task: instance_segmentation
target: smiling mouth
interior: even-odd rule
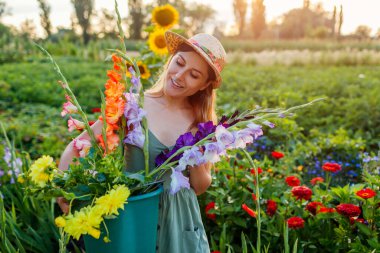
[[[172,78],[171,79],[173,86],[177,87],[178,88],[185,88],[179,84]]]

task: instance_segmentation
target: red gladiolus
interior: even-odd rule
[[[310,181],[313,186],[317,184],[318,183],[323,183],[324,181],[325,180],[321,177],[316,177],[310,180]]]
[[[286,177],[285,181],[288,185],[293,187],[294,186],[299,186],[301,182],[300,183],[300,179],[294,176],[289,176],[287,177]]]
[[[219,251],[213,251],[210,253],[222,253]]]
[[[355,222],[355,221],[360,223],[365,224],[365,220],[362,218],[356,218],[356,219],[353,217],[348,218],[350,219],[350,223],[352,226]]]
[[[277,208],[277,206],[276,202],[272,200],[268,200],[267,203],[267,209],[266,211],[269,216],[273,216],[276,212]]]
[[[256,201],[257,199],[256,195],[254,194],[256,193],[252,193],[252,197],[253,201]]]
[[[253,167],[250,171],[251,174],[255,175],[255,170]],[[263,171],[260,167],[256,170],[258,170],[258,174],[261,174]]]
[[[322,166],[323,170],[330,172],[334,172],[334,173],[339,171],[341,170],[341,166],[339,164],[335,163],[326,163]]]
[[[360,215],[361,211],[359,207],[360,206],[358,206],[351,204],[341,204],[337,206],[336,209],[339,214],[349,217],[355,217]]]
[[[256,218],[256,214],[254,210],[250,209],[246,204],[242,204],[242,209],[247,212],[250,216]]]
[[[284,154],[280,152],[275,151],[274,150],[271,154],[273,158],[278,159],[276,160],[283,158],[284,156]]]
[[[292,217],[288,219],[287,222],[289,228],[296,229],[303,228],[304,226],[304,220],[302,218],[298,217]]]
[[[297,200],[302,200],[300,199],[308,200],[310,199],[312,194],[312,190],[309,188],[305,186],[295,186],[294,188],[293,186],[291,193],[292,191],[293,196],[295,196]]]
[[[364,199],[368,199],[373,197],[376,196],[376,192],[369,188],[365,189],[363,189],[357,192],[356,191],[356,195]]]
[[[211,213],[207,213],[210,211],[208,210],[215,209],[215,202],[211,202],[207,204],[205,208],[205,211],[207,218],[214,220],[216,219],[216,215],[215,213],[209,214]]]
[[[96,121],[89,121],[89,125],[92,126],[95,122]]]
[[[334,208],[322,207],[321,206],[318,212],[319,213],[332,213],[336,211]]]
[[[324,207],[322,206],[324,205],[320,202],[311,202],[309,203],[308,203],[305,209],[307,210],[314,215],[316,215],[316,214],[318,210],[318,208]]]

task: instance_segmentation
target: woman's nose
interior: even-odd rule
[[[182,81],[183,81],[183,79],[185,72],[184,70],[182,70],[178,71],[175,75],[175,79]]]

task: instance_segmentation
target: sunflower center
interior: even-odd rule
[[[145,74],[145,68],[143,66],[139,66],[138,65],[139,69],[141,75]]]
[[[167,26],[173,23],[174,21],[174,14],[171,10],[167,9],[163,9],[163,10],[158,11],[155,18],[156,18],[158,24],[160,24],[162,26]]]
[[[154,41],[156,46],[159,48],[164,48],[166,47],[166,43],[164,37],[165,36],[159,35],[161,36],[157,36]]]

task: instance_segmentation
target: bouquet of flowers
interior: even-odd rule
[[[59,67],[47,51],[39,46],[42,51],[47,54],[60,78],[60,83],[65,92],[66,102],[63,107],[61,115],[65,117],[69,116],[68,123],[69,131],[80,130],[86,130],[90,140],[86,139],[76,138],[73,143],[79,155],[65,172],[58,170],[52,158],[48,156],[43,156],[32,164],[28,173],[24,178],[28,179],[27,187],[30,193],[47,198],[63,196],[70,202],[70,209],[68,214],[55,218],[56,225],[61,228],[61,234],[78,239],[82,235],[89,235],[98,239],[102,236],[105,242],[109,242],[109,236],[106,228],[106,235],[101,233],[101,226],[105,219],[115,218],[124,207],[129,197],[155,190],[160,185],[163,176],[167,171],[171,171],[171,193],[174,194],[182,188],[190,188],[189,179],[182,173],[186,168],[207,163],[216,163],[232,149],[245,148],[263,134],[263,126],[274,127],[270,120],[276,118],[281,118],[290,116],[294,110],[308,106],[319,100],[315,100],[309,103],[288,109],[264,109],[259,107],[229,116],[223,116],[216,125],[212,121],[199,124],[195,136],[190,132],[184,134],[179,137],[173,149],[159,155],[156,159],[156,169],[149,171],[148,148],[149,143],[147,123],[142,105],[144,100],[138,64],[132,59],[127,56],[123,40],[124,35],[120,26],[120,17],[116,7],[116,11],[119,17],[118,23],[123,50],[112,50],[113,69],[107,71],[108,79],[105,84],[105,92],[101,94],[102,100],[100,121],[103,125],[101,134],[96,136],[91,128],[87,117],[81,107]],[[125,172],[126,164],[124,157],[127,151],[125,144],[136,145],[144,150],[145,164],[145,170],[133,174]]]

